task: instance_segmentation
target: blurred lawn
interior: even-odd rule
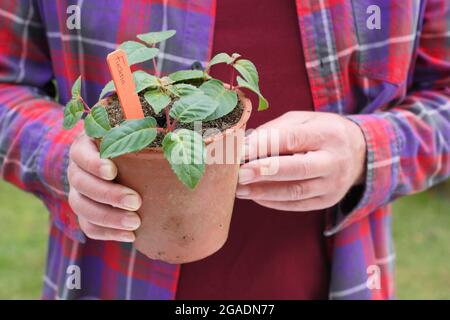
[[[32,195],[23,192],[13,186],[0,180],[0,299],[35,299],[40,298],[40,292],[42,283],[46,253],[48,225],[48,214],[40,201]]]
[[[450,188],[448,184],[439,189],[401,199],[395,203],[394,212],[394,235],[396,243],[397,259],[397,290],[399,299],[450,299]],[[24,193],[12,186],[0,181],[0,299],[36,299],[40,297],[40,292],[46,252],[46,235],[48,228],[48,216],[42,204],[35,197]]]

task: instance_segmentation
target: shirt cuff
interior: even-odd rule
[[[399,171],[400,153],[402,143],[393,123],[387,119],[387,114],[368,114],[366,115],[355,115],[347,116],[347,118],[357,124],[361,129],[365,138],[367,148],[366,155],[366,176],[364,185],[353,187],[344,199],[337,206],[337,210],[333,210],[335,215],[328,224],[325,233],[327,236],[332,235],[340,231],[354,222],[366,216],[378,208],[386,204],[392,200],[393,187],[396,183]]]

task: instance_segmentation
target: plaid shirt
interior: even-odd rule
[[[48,208],[51,218],[49,247],[43,299],[99,298],[104,299],[174,299],[180,266],[150,260],[125,243],[95,241],[85,238],[67,202],[68,184],[66,175],[69,145],[82,129],[79,125],[69,132],[62,129],[63,105],[68,101],[72,84],[80,73],[84,79],[82,94],[91,105],[95,103],[101,88],[110,78],[105,58],[120,42],[134,38],[135,34],[176,28],[177,36],[162,44],[159,65],[164,73],[188,67],[195,61],[205,62],[210,59],[215,15],[215,0],[142,0],[138,1],[108,0],[11,1],[1,0],[0,6],[0,173],[4,179],[39,197]],[[364,188],[352,210],[344,210],[342,203],[329,211],[327,233],[332,260],[330,294],[331,299],[382,299],[394,297],[393,273],[395,256],[392,243],[390,202],[400,196],[424,190],[450,176],[450,2],[446,0],[401,1],[377,0],[297,0],[299,22],[315,110],[342,114],[359,124],[367,142],[367,175]],[[66,23],[68,6],[74,4],[81,8],[81,30],[69,29]],[[65,284],[71,274],[66,267],[75,264],[81,268],[81,289],[70,290]],[[367,9],[371,4],[381,7],[381,29],[369,29],[366,23],[372,13]],[[381,288],[367,286],[367,281],[380,270]],[[58,103],[48,97],[52,94],[51,79],[56,79],[59,94]]]

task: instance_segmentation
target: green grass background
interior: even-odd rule
[[[397,255],[397,294],[399,299],[450,299],[450,185],[448,183],[430,191],[401,199],[394,204],[394,233]],[[48,225],[48,215],[41,202],[31,195],[27,194],[4,182],[0,181],[0,299],[39,299],[45,260]]]

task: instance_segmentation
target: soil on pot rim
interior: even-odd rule
[[[199,133],[205,138],[212,134],[213,136],[215,130],[206,131],[209,129],[217,129],[221,131],[224,131],[239,122],[243,112],[243,104],[239,99],[237,105],[233,110],[233,111],[221,118],[215,120],[202,122],[202,129]],[[109,103],[105,108],[108,114],[111,127],[115,127],[124,121],[124,115],[120,103],[116,94],[112,94],[108,99]],[[149,103],[145,99],[142,92],[139,95],[140,102],[145,116],[151,116],[155,118],[159,127],[166,128],[166,121],[165,112],[163,111],[156,115]],[[159,133],[155,139],[148,147],[160,147],[164,136],[164,133]],[[183,128],[194,129],[193,123],[188,124],[184,123],[177,123],[175,129]],[[170,107],[175,101],[174,99],[169,106]],[[171,117],[171,123],[173,120]]]

